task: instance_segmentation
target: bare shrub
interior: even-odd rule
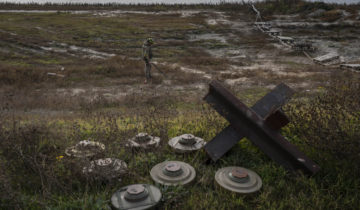
[[[11,181],[5,169],[5,165],[1,159],[0,161],[0,208],[8,209],[9,208],[16,209],[20,209],[20,207],[17,190],[15,190],[11,184]]]
[[[142,61],[137,61],[128,59],[128,58],[115,57],[110,59],[105,63],[105,64],[104,68],[105,72],[108,76],[143,76],[143,71],[141,71],[144,67],[144,65]]]
[[[32,84],[39,83],[46,81],[47,77],[46,74],[46,69],[42,68],[37,68],[39,69],[24,67],[18,66],[16,67],[4,64],[0,64],[0,86],[9,85],[15,85],[19,87],[26,87]]]
[[[131,77],[143,77],[144,73],[144,65],[142,61],[138,60],[133,60],[119,56],[118,56],[104,60],[89,60],[83,59],[81,65],[74,63],[66,65],[66,70],[62,72],[58,72],[48,66],[37,65],[21,66],[15,66],[7,64],[0,64],[0,87],[8,86],[12,86],[23,89],[31,87],[43,87],[46,83],[46,87],[60,86],[67,87],[70,85],[82,83],[87,84],[83,81],[86,77],[86,81],[93,80],[103,80],[106,78],[119,78],[123,77],[127,79]],[[59,77],[49,76],[48,73],[57,73],[66,77]]]
[[[225,70],[229,68],[229,64],[228,66],[229,61],[227,59],[223,58],[216,58],[209,56],[195,56],[197,57],[192,56],[190,57],[182,57],[180,60],[181,62],[186,64],[187,65],[194,66],[194,67],[206,70],[214,71],[219,70],[217,71],[224,70]]]
[[[360,94],[359,90],[360,84],[359,76],[334,74],[327,86],[323,88],[320,94],[308,100],[298,101],[287,107],[289,111],[292,123],[291,127],[292,133],[312,147],[326,154],[330,154],[337,158],[345,158],[349,160],[360,160]]]
[[[184,85],[185,84],[193,84],[203,82],[205,81],[205,79],[202,74],[187,72],[182,71],[179,67],[173,69],[168,73],[170,73],[169,76],[174,79],[172,82],[172,84]]]
[[[97,76],[116,77],[125,76],[123,77],[130,76],[142,76],[144,71],[140,71],[144,68],[143,62],[139,60],[132,60],[125,57],[116,56],[105,60],[92,60],[87,62],[83,65],[79,66],[80,65],[72,65],[67,68],[67,72],[68,76],[72,77],[77,76],[83,76],[92,77]]]
[[[342,17],[342,11],[338,10],[332,10],[325,12],[321,18],[322,21],[329,22],[333,22],[337,20]]]
[[[21,186],[20,190],[37,194],[41,194],[43,198],[47,198],[53,191],[62,192],[69,192],[74,186],[78,185],[82,182],[78,175],[80,167],[73,167],[77,164],[59,155],[63,154],[64,148],[64,139],[60,139],[60,134],[52,130],[49,126],[44,123],[30,122],[32,123],[21,125],[17,120],[11,120],[11,125],[6,125],[2,124],[0,130],[0,145],[2,158],[0,162],[6,169],[4,180],[9,180],[11,184],[2,183],[3,186],[10,190],[15,186]],[[16,191],[12,194],[16,195]],[[38,204],[41,206],[41,202]]]

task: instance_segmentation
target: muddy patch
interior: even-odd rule
[[[209,34],[192,35],[189,36],[189,41],[206,41],[213,40],[218,41],[225,44],[226,42],[227,44],[227,41],[225,37],[223,35],[214,33],[207,33]]]
[[[154,61],[153,63],[157,65],[159,64],[163,65],[168,66],[173,69],[179,69],[179,70],[184,72],[185,73],[195,74],[199,75],[205,79],[211,79],[212,77],[211,75],[203,71],[186,67],[176,63],[172,64],[167,63],[165,62],[161,62],[161,63]]]
[[[207,20],[206,18],[206,23],[209,25],[226,24],[230,24],[230,21],[227,19],[230,17],[224,14],[226,13],[222,12],[212,12],[206,16],[208,16]]]
[[[17,36],[17,34],[12,32],[7,31],[0,29],[1,34],[2,33],[5,33],[10,35],[13,36]]]
[[[249,86],[253,83],[252,82],[249,78],[245,77],[239,77],[241,78],[231,79],[226,79],[224,82],[229,85],[231,86],[238,85]]]
[[[97,59],[104,59],[109,58],[115,56],[115,54],[111,54],[94,50],[95,49],[86,48],[73,45],[69,45],[65,43],[50,42],[48,47],[44,47],[46,46],[41,46],[40,48],[46,51],[58,53],[64,53],[73,56],[79,56],[79,55],[84,58]]]
[[[96,100],[101,100],[101,98],[112,100],[122,100],[128,96],[141,95],[147,95],[158,96],[165,95],[170,92],[177,92],[196,93],[201,92],[205,93],[207,89],[206,84],[202,83],[195,83],[187,85],[174,85],[169,81],[162,84],[142,84],[142,83],[131,85],[123,85],[103,87],[94,87],[72,88],[59,88],[54,91],[50,90],[43,95],[56,95],[60,97],[82,98],[82,99],[90,102]]]

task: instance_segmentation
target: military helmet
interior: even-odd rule
[[[147,42],[151,44],[155,43],[154,42],[152,38],[150,36],[148,39],[147,37]]]

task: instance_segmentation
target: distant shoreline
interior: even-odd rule
[[[242,2],[234,2],[222,1],[224,2],[212,3],[186,4],[173,4],[155,3],[141,4],[107,3],[81,3],[77,2],[73,3],[37,3],[34,2],[30,3],[20,3],[0,2],[0,13],[11,12],[22,12],[26,13],[37,12],[55,12],[78,11],[110,10],[119,10],[157,12],[183,10],[195,10],[210,9],[226,11],[247,10],[249,5]],[[325,8],[325,10],[338,9],[360,10],[360,2],[355,4],[324,3],[323,2],[305,1],[291,4],[287,6],[283,1],[275,2],[256,1],[255,3],[256,7],[262,8],[267,15],[276,13],[281,14],[296,12],[311,12],[316,10]],[[267,4],[273,4],[270,10],[266,11]]]
[[[122,2],[118,2],[114,0],[77,0],[73,1],[67,0],[11,0],[0,1],[0,5],[10,5],[12,4],[17,5],[21,4],[22,5],[100,5],[107,6],[105,5],[128,6],[137,6],[137,5],[141,6],[164,5],[174,6],[179,5],[208,5],[231,4],[242,4],[242,0],[183,0],[179,3],[173,3],[173,1],[167,2],[167,0],[155,0],[151,1],[147,0],[122,0]],[[323,2],[327,4],[337,4],[341,5],[344,4],[351,5],[356,4],[360,4],[360,0],[304,0],[307,2]],[[260,0],[255,0],[252,2],[263,2]],[[244,0],[244,2],[251,2],[250,0]]]

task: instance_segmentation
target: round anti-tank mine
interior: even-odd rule
[[[251,170],[245,168],[239,167],[226,167],[218,170],[215,175],[215,179],[218,185],[219,185],[227,190],[238,193],[244,194],[248,194],[253,193],[261,189],[262,185],[262,181],[258,174],[257,174]]]
[[[158,147],[160,143],[160,138],[158,137],[152,136],[147,133],[139,133],[133,138],[129,139],[127,144],[125,145],[128,147],[130,147],[136,149],[136,148],[141,149],[149,149]]]
[[[95,160],[90,162],[88,166],[83,167],[83,174],[89,177],[91,177],[95,179],[110,180],[114,179],[119,178],[126,174],[128,167],[127,169],[127,164],[123,161],[119,159],[113,158],[103,158],[105,159],[101,159]]]
[[[137,210],[148,209],[156,206],[159,202],[162,196],[161,191],[156,187],[152,185],[146,184],[135,184],[133,185],[125,186],[114,193],[111,198],[111,202],[114,209],[127,210]]]
[[[84,141],[81,141],[74,146],[69,147],[65,150],[65,154],[70,157],[83,158],[90,158],[94,157],[99,156],[105,151],[105,145],[99,142],[92,141],[86,140],[82,140]]]
[[[199,150],[203,147],[206,143],[203,139],[195,136],[191,134],[184,134],[170,139],[168,143],[170,147],[172,147],[176,152],[181,153],[187,153]]]
[[[163,185],[171,186],[180,185],[185,185],[191,182],[195,179],[196,173],[195,169],[193,167],[186,163],[178,161],[166,161],[156,165],[151,169],[150,174],[153,180],[157,183]]]

